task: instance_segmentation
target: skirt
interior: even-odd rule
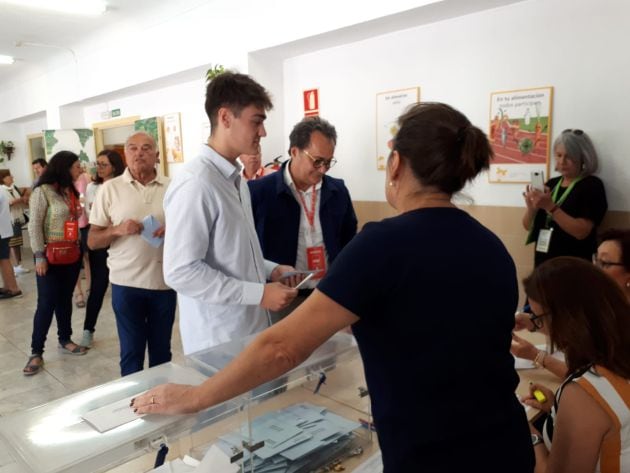
[[[13,222],[13,232],[14,236],[9,240],[9,247],[18,247],[23,246],[23,240],[22,227],[24,224],[20,222]]]

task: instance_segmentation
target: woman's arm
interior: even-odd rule
[[[588,237],[593,229],[594,223],[590,220],[583,218],[576,218],[572,217],[555,204],[551,196],[551,192],[542,192],[535,190],[531,190],[528,194],[532,206],[538,209],[542,209],[552,216],[555,223],[564,231],[578,240],[582,240]]]
[[[304,360],[319,346],[339,330],[358,321],[358,317],[316,289],[308,299],[286,318],[264,331],[237,357],[225,368],[197,387],[171,384],[159,386],[134,399],[132,405],[138,414],[151,413],[173,414],[192,413],[230,399],[279,376],[296,366]]]
[[[541,467],[547,467],[539,470],[539,453],[536,454],[536,473],[543,471],[547,473],[593,473],[599,457],[602,442],[607,433],[613,428],[613,422],[607,414],[587,392],[575,382],[567,383],[563,390],[559,404],[558,414],[555,421],[552,447],[547,458],[541,455]]]

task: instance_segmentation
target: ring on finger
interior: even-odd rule
[[[155,404],[155,396],[151,396],[151,404]]]

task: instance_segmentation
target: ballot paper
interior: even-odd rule
[[[241,470],[238,464],[232,464],[228,455],[227,455],[220,449],[216,445],[212,445],[195,471],[197,473],[237,473]]]
[[[314,464],[323,458],[327,458],[340,452],[354,439],[353,431],[360,427],[359,423],[334,414],[323,407],[307,403],[299,403],[277,411],[269,412],[254,419],[250,426],[243,424],[239,430],[228,433],[218,438],[215,446],[230,457],[235,451],[244,451],[243,464],[247,467],[253,466],[257,473],[287,473],[300,471],[304,466]],[[251,453],[242,449],[243,442],[256,444],[263,441],[264,445]]]
[[[148,215],[142,220],[143,228],[141,236],[147,243],[157,249],[163,243],[164,239],[163,237],[155,237],[154,232],[162,227],[162,224],[152,215]]]
[[[133,421],[137,421],[141,417],[145,415],[140,415],[134,412],[130,405],[131,400],[139,394],[137,394],[86,413],[82,417],[85,421],[101,433],[106,432],[115,428]]]

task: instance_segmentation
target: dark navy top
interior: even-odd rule
[[[518,383],[510,345],[518,294],[515,266],[503,244],[495,235],[463,211],[453,208],[430,208],[411,211],[400,216],[369,224],[340,253],[318,289],[361,319],[352,326],[363,360],[380,445],[386,472],[419,471],[483,471],[489,471],[532,472],[534,459],[525,414],[514,393]]]

